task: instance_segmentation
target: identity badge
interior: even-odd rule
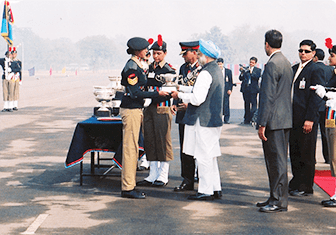
[[[154,79],[155,75],[155,73],[154,72],[150,72],[148,75],[149,80],[150,79]]]
[[[305,89],[306,82],[304,77],[302,81],[301,79],[299,86],[299,89]]]

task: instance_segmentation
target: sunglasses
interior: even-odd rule
[[[301,53],[305,52],[307,54],[313,52],[311,50],[307,50],[299,49],[299,51],[298,49],[299,53]]]

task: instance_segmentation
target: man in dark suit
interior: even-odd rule
[[[319,109],[322,99],[309,88],[317,84],[323,84],[323,69],[319,68],[312,60],[315,55],[316,44],[311,40],[303,40],[300,44],[299,55],[301,62],[292,67],[294,76],[293,91],[293,127],[290,133],[290,157],[293,177],[289,183],[289,193],[293,196],[304,196],[313,194],[313,188],[315,169],[315,160],[317,133],[317,130],[319,118]]]
[[[232,80],[232,72],[230,69],[224,68],[224,59],[222,58],[218,58],[217,61],[217,63],[221,69],[223,74],[225,84],[224,89],[223,107],[224,123],[225,124],[229,124],[230,114],[230,107],[229,102],[230,96],[232,92],[233,83]]]
[[[322,101],[319,110],[319,116],[320,114],[319,121],[320,131],[321,135],[322,145],[322,151],[325,162],[325,163],[329,163],[329,155],[328,150],[327,139],[325,129],[325,114],[326,110],[325,101]],[[323,61],[325,56],[325,54],[323,50],[317,47],[316,52],[316,53],[313,59],[313,60],[318,67],[319,67],[324,71],[323,82],[322,86],[325,86],[328,81],[330,80],[333,75],[333,68],[334,67],[325,65]]]
[[[259,79],[261,76],[261,69],[260,69],[256,67],[255,66],[257,62],[258,61],[256,57],[251,57],[249,67],[245,68],[241,67],[240,69],[241,73],[238,80],[242,81],[240,90],[243,94],[244,104],[245,113],[244,116],[244,120],[243,124],[250,124],[257,110],[257,96],[259,92]]]
[[[292,115],[291,90],[293,78],[293,74],[290,63],[280,50],[282,42],[282,34],[276,30],[268,30],[265,35],[265,52],[270,57],[266,65],[262,77],[257,124],[259,125],[258,132],[259,137],[262,141],[263,148],[266,166],[269,179],[270,191],[270,195],[267,202],[257,203],[260,212],[272,212],[287,211],[288,201],[288,186],[287,165],[288,145],[290,129],[292,126]]]

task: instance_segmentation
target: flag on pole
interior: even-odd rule
[[[13,46],[13,41],[12,28],[12,24],[14,24],[14,20],[12,12],[10,5],[8,1],[4,1],[4,8],[2,20],[1,35],[6,41],[9,46]]]
[[[66,68],[65,66],[62,70],[62,74],[65,74],[66,72]]]
[[[49,72],[51,77],[52,73],[52,68],[51,67]]]
[[[35,67],[30,68],[32,69],[28,69],[29,75],[30,76],[35,76]]]

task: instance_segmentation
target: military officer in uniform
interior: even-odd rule
[[[13,79],[12,64],[12,59],[11,61],[12,56],[11,52],[7,51],[5,54],[5,58],[1,58],[0,60],[0,64],[3,70],[2,80],[3,94],[4,107],[2,111],[0,112],[12,112],[13,110],[13,101],[14,83],[12,77]]]
[[[185,126],[182,122],[187,108],[187,103],[183,103],[181,99],[177,101],[175,99],[172,108],[175,113],[176,111],[176,122],[179,126],[180,157],[181,161],[181,175],[183,179],[182,183],[178,186],[174,188],[174,191],[179,191],[194,190],[195,161],[193,157],[184,153],[182,150],[184,135],[184,130]],[[200,71],[201,67],[198,62],[197,53],[199,46],[199,41],[193,41],[189,42],[180,42],[179,44],[181,47],[181,54],[185,61],[185,62],[180,68],[179,74],[183,77],[181,82],[178,83],[182,85],[193,86],[196,80],[197,75]]]
[[[171,126],[172,116],[170,108],[171,104],[169,95],[168,97],[160,97],[152,98],[151,104],[144,109],[144,120],[143,124],[144,128],[144,139],[146,155],[147,159],[150,163],[150,169],[149,176],[144,179],[143,181],[137,182],[137,186],[150,186],[163,187],[167,185],[168,181],[169,165],[169,161],[173,160],[173,152],[171,136]],[[153,50],[153,57],[154,61],[149,66],[149,71],[147,83],[147,87],[148,91],[161,91],[163,83],[158,79],[158,75],[170,73],[171,74],[176,74],[175,69],[169,64],[164,59],[167,54],[167,44],[162,40],[162,36],[158,35],[158,40],[154,43],[150,49]]]
[[[22,73],[21,75],[22,64],[20,60],[18,59],[17,58],[17,51],[15,47],[14,46],[11,53],[12,55],[12,66],[16,68],[14,69],[13,67],[13,72],[15,72],[14,77],[14,85],[13,110],[16,111],[18,110],[19,89],[19,88],[22,82]]]
[[[147,78],[143,68],[142,60],[145,59],[149,44],[146,39],[138,37],[130,38],[127,44],[128,48],[127,53],[133,55],[127,62],[121,73],[122,79],[121,83],[125,88],[125,93],[122,99],[120,112],[123,124],[123,154],[122,165],[123,167],[121,181],[121,196],[127,198],[143,199],[146,197],[145,193],[135,190],[136,182],[136,176],[137,162],[139,154],[138,142],[140,129],[143,116],[144,98],[154,98],[160,96],[167,96],[169,92],[159,91],[148,92],[144,90],[147,82]]]

